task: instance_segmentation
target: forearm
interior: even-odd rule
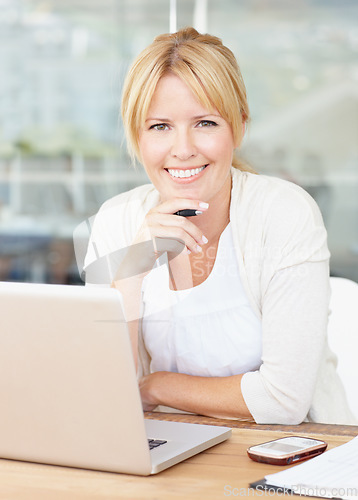
[[[138,335],[139,321],[141,313],[141,293],[143,277],[141,276],[134,276],[134,277],[113,281],[111,286],[121,292],[123,304],[125,320],[126,320],[130,337],[135,365],[137,370],[138,356]]]
[[[201,377],[169,372],[156,372],[140,380],[140,387],[144,408],[147,409],[159,405],[164,405],[186,411],[199,414],[220,418],[252,417],[243,398],[240,387],[242,375],[238,375],[226,377]]]

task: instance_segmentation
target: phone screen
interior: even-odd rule
[[[288,453],[298,451],[302,449],[303,449],[302,446],[293,445],[281,442],[270,442],[272,443],[268,443],[265,445],[261,445],[262,448],[278,451],[285,453]]]

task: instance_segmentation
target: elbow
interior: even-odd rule
[[[259,372],[252,372],[245,375],[242,380],[242,391],[246,404],[256,423],[263,424],[298,425],[306,419],[311,406],[311,395],[306,391],[295,390],[291,387],[283,386],[279,384],[268,383]]]
[[[302,411],[298,408],[299,409],[275,411],[258,416],[253,415],[254,419],[257,424],[267,424],[290,425],[298,425],[302,423],[306,418],[308,412]]]
[[[267,406],[262,408],[260,414],[255,418],[256,423],[261,424],[297,425],[301,424],[306,418],[310,408],[310,404],[300,401],[295,398],[283,398],[279,401],[274,398]]]
[[[290,408],[292,409],[283,408],[271,417],[272,422],[264,422],[267,423],[285,425],[298,425],[302,423],[305,419],[307,415],[308,411],[303,410],[299,407],[295,408]]]

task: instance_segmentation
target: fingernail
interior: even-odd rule
[[[202,252],[202,248],[198,245],[196,246],[196,250],[198,253]]]
[[[191,250],[189,249],[187,249],[187,253],[188,255],[191,254]]]
[[[208,240],[203,234],[202,238],[202,242],[205,244],[209,243],[208,242]]]
[[[209,206],[209,204],[205,202],[200,202],[199,204],[200,208],[202,208],[207,209]]]
[[[197,210],[195,211],[196,215],[199,215],[203,213],[202,211]]]

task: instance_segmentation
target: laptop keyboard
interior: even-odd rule
[[[166,440],[152,439],[148,439],[149,449],[151,450],[166,443],[168,442]]]

